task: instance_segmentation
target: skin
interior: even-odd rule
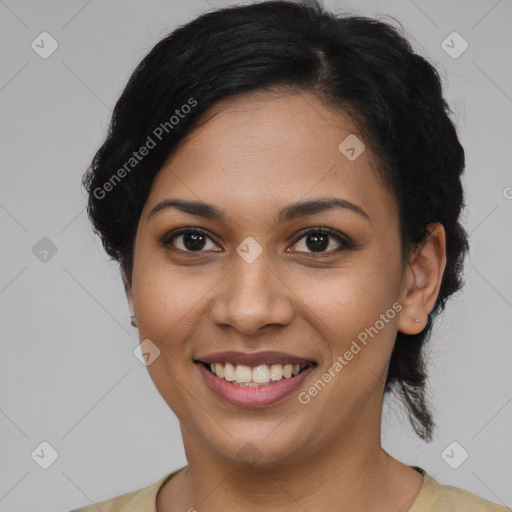
[[[412,251],[406,265],[401,261],[397,202],[376,178],[375,159],[369,147],[353,162],[340,153],[338,146],[350,133],[359,133],[349,118],[330,110],[311,93],[244,94],[218,103],[205,115],[206,122],[192,133],[157,175],[138,225],[131,285],[126,281],[127,298],[136,317],[141,340],[149,338],[162,353],[147,369],[157,389],[179,420],[189,468],[172,477],[157,495],[158,512],[195,509],[201,512],[225,510],[239,511],[408,511],[424,482],[421,474],[387,454],[380,445],[380,427],[385,378],[397,330],[410,334],[421,332],[437,297],[445,264],[445,234],[442,225],[434,224],[427,242]],[[244,408],[226,403],[209,389],[193,360],[197,356],[225,350],[253,351],[278,350],[318,361],[318,366],[296,392],[281,402],[264,408]],[[297,393],[308,389],[350,346],[351,342],[396,302],[403,308],[306,406],[297,401]],[[332,209],[278,224],[275,217],[281,208],[303,199],[338,197],[355,203],[367,213],[368,219],[348,209]],[[169,207],[150,217],[152,208],[167,197],[209,202],[226,213],[226,221],[204,219]],[[209,233],[201,248],[187,253],[183,235],[166,248],[158,242],[167,233],[185,226],[201,228]],[[332,236],[319,257],[303,229],[329,227],[355,241],[357,249],[345,248]],[[250,235],[264,250],[250,265],[235,250]],[[247,442],[256,446],[260,458],[254,466],[245,465],[236,454]]]

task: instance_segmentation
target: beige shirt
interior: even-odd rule
[[[510,512],[511,509],[490,502],[468,491],[439,483],[422,469],[418,468],[424,477],[423,485],[409,512]],[[186,467],[186,466],[165,476],[155,483],[142,489],[116,497],[112,499],[70,511],[71,512],[112,512],[156,512],[156,496],[158,491],[169,478]]]

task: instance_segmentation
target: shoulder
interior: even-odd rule
[[[425,472],[424,473],[424,484],[413,505],[409,512],[511,512],[510,508],[494,503],[466,490],[448,485],[444,485],[440,483]]]
[[[107,500],[69,511],[70,512],[98,512],[99,509],[103,512],[154,512],[155,508],[156,496],[160,488],[166,480],[176,472],[174,472],[165,476],[156,482],[148,486],[135,491],[123,494]]]

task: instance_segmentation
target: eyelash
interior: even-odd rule
[[[301,233],[301,234],[292,245],[296,245],[301,240],[311,234],[319,234],[328,235],[337,241],[341,245],[336,249],[324,252],[306,252],[314,257],[330,256],[335,253],[356,248],[356,244],[347,237],[343,236],[333,229],[327,228],[309,228]],[[215,243],[206,231],[200,228],[193,228],[187,227],[166,234],[160,239],[160,243],[163,247],[179,252],[190,254],[200,254],[206,251],[201,250],[197,251],[189,251],[175,248],[171,248],[174,239],[181,235],[191,233],[203,235]],[[305,251],[297,251],[301,253]]]

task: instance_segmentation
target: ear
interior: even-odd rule
[[[123,271],[122,276],[125,291],[129,306],[130,312],[132,314],[134,314],[134,307],[132,289],[131,285],[128,282],[128,280],[126,276]]]
[[[428,318],[428,314],[432,311],[438,296],[446,263],[446,244],[444,227],[439,223],[433,223],[428,226],[429,233],[425,241],[411,253],[402,281],[400,296],[401,309],[398,325],[398,330],[406,334],[418,334],[425,328]]]

